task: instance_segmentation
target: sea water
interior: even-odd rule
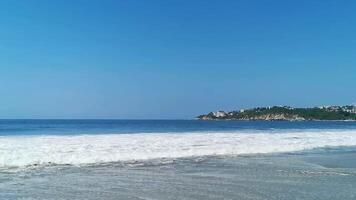
[[[172,120],[0,120],[0,199],[257,199],[356,199],[356,122],[296,122],[226,121]]]

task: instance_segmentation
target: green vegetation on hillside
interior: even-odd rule
[[[229,112],[227,113],[223,111],[212,112],[206,115],[202,115],[197,118],[201,119],[225,119],[248,120],[356,120],[356,106],[331,106],[325,107],[303,108],[295,108],[284,106],[274,106],[272,107],[265,107],[236,111]]]

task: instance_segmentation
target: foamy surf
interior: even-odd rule
[[[352,146],[356,146],[356,130],[340,131],[341,130],[328,131],[304,131],[303,132],[297,131],[290,131],[282,133],[244,133],[240,132],[228,133],[161,133],[127,134],[89,135],[63,136],[6,136],[0,137],[0,168],[15,167],[22,167],[26,166],[55,164],[62,165],[79,165],[114,162],[157,159],[171,159],[189,157],[209,156],[232,155],[257,154],[287,152],[299,151],[325,147]]]

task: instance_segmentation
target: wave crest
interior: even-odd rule
[[[32,165],[45,165],[50,164],[67,165],[65,164],[76,165],[102,163],[152,159],[192,157],[201,156],[228,155],[257,154],[300,151],[323,147],[352,146],[356,146],[356,130],[333,131],[298,131],[279,133],[196,133],[167,133],[123,134],[91,135],[63,136],[8,136],[0,137],[0,167],[20,167]]]

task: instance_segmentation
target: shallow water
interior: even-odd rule
[[[154,162],[132,163],[113,163],[102,165],[76,167],[74,166],[56,166],[10,171],[0,173],[0,199],[163,199],[249,199],[254,200],[271,199],[318,199],[343,200],[356,198],[356,176],[355,153],[322,153],[324,154],[262,155],[238,157],[217,157],[201,158],[179,159],[167,164]]]

